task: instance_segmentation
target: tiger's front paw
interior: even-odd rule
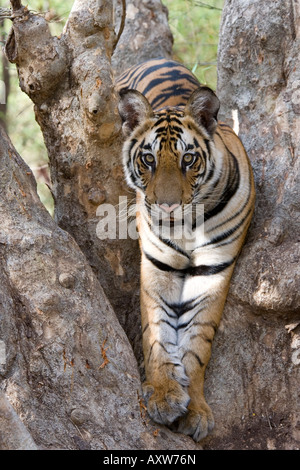
[[[199,409],[196,410],[190,409],[187,414],[179,419],[176,427],[176,431],[190,436],[197,442],[198,442],[204,438],[213,430],[214,424],[214,420],[213,415],[209,406],[204,402]]]
[[[143,391],[146,402],[148,414],[155,422],[162,424],[169,425],[177,419],[187,413],[188,409],[187,409],[190,399],[186,389],[177,382],[169,379],[166,384],[154,386],[148,382],[143,383]]]

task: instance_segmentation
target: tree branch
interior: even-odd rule
[[[20,2],[12,2],[13,11],[17,14],[12,16],[13,25],[6,42],[5,47],[5,52],[9,61],[17,64],[21,89],[31,98],[34,103],[41,103],[51,96],[56,89],[63,76],[66,72],[67,59],[65,45],[56,37],[52,37],[47,21],[39,15],[34,14],[23,7]]]
[[[41,203],[36,192],[36,184],[32,173],[13,147],[8,137],[0,127],[0,310],[0,366],[1,388],[5,395],[0,395],[0,449],[19,447],[51,449],[125,449],[177,448],[198,449],[190,438],[174,434],[165,429],[161,436],[154,437],[155,427],[150,423],[146,426],[140,415],[136,392],[141,389],[137,366],[130,344],[89,264],[73,238],[66,232],[59,228]],[[19,416],[23,415],[23,425],[10,407],[8,400]]]
[[[222,8],[216,7],[200,1],[196,1],[193,3],[197,6],[209,9],[215,10],[222,11]]]
[[[10,1],[13,11],[21,10],[19,9],[23,8],[21,0],[10,0]]]
[[[126,0],[122,0],[122,14],[120,26],[119,30],[115,43],[114,42],[113,52],[113,54],[115,50],[121,36],[123,32],[125,26],[126,16]]]
[[[11,13],[12,13],[11,9],[7,8],[0,8],[0,21],[2,21],[4,19],[12,19],[12,17]]]

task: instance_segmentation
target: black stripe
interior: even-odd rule
[[[227,230],[220,234],[215,237],[208,242],[200,246],[206,246],[217,243],[223,241],[229,237],[229,236],[234,234],[244,223],[245,221],[251,213],[252,212],[252,208],[250,206],[250,208],[246,214],[241,220],[241,221],[232,228]]]
[[[178,270],[154,258],[150,255],[144,251],[144,253],[147,259],[160,270],[166,272],[173,272],[178,271]]]
[[[159,82],[163,82],[167,79],[172,80],[177,80],[181,78],[181,77],[185,78],[196,86],[199,86],[199,82],[197,80],[188,69],[171,60],[169,61],[164,61],[152,62],[150,66],[146,63],[141,64],[134,70],[137,74],[134,78],[132,73],[132,75],[126,84],[132,88],[136,88],[139,82],[140,82],[146,77],[152,74],[155,76],[155,72],[157,71],[166,69],[166,72],[159,73],[158,76],[162,77]],[[181,72],[178,67],[186,69],[186,73]],[[145,90],[143,90],[143,94],[145,94]]]
[[[206,306],[205,304],[202,308],[195,313],[194,314],[189,320],[182,324],[179,324],[177,328],[177,330],[179,330],[186,327],[192,323],[194,319]]]
[[[146,96],[148,92],[149,92],[158,85],[163,84],[166,80],[175,82],[168,87],[162,88],[161,87],[159,95],[152,101],[152,106],[154,107],[155,103],[159,102],[159,100],[163,100],[166,96],[178,96],[183,95],[186,93],[191,94],[192,90],[189,88],[185,88],[183,84],[184,82],[177,81],[183,78],[188,82],[191,76],[187,75],[180,77],[175,76],[169,73],[167,77],[166,75],[163,80],[161,75],[156,78],[152,79],[144,89],[142,93]],[[194,83],[193,81],[190,82]]]
[[[218,273],[224,270],[233,264],[236,258],[234,258],[226,262],[215,265],[208,265],[190,266],[186,268],[181,269],[177,269],[154,258],[150,255],[145,252],[144,253],[147,259],[155,266],[160,270],[166,272],[173,272],[183,277],[188,275],[191,276],[202,276],[213,275]]]
[[[212,328],[214,330],[214,334],[216,333],[217,329],[217,324],[214,322],[207,322],[195,321],[197,322],[193,322],[193,324],[189,325],[186,329],[185,333],[191,328],[195,326],[208,327]],[[179,324],[178,329],[182,326],[180,325]]]
[[[167,353],[169,354],[168,350],[166,348],[163,343],[157,340],[155,340],[151,346],[150,349],[148,358],[147,360],[149,364],[150,359],[153,349],[154,345],[157,344]],[[175,346],[177,345],[173,344],[171,345]],[[170,342],[169,344],[171,344]]]
[[[143,291],[151,300],[157,304],[157,305],[151,308],[156,309],[158,308],[164,311],[168,317],[175,319],[177,318],[177,316],[172,314],[166,310],[166,308],[162,306],[160,302],[164,303],[168,308],[170,308],[165,302],[163,298],[160,295],[159,298],[159,302],[158,300],[149,293],[146,289],[142,287]]]
[[[173,316],[170,312],[168,312],[166,308],[161,305],[159,305],[156,307],[154,308],[159,308],[165,312],[169,318],[173,319],[177,319],[177,315],[176,312]],[[173,311],[174,314],[174,310],[167,304],[166,303],[162,298],[160,295],[160,298],[161,302],[165,304],[169,309]]]
[[[190,301],[188,301],[176,304],[167,304],[165,301],[165,303],[168,307],[169,308],[174,311],[177,317],[178,318],[179,318],[184,314],[192,309],[191,304],[194,301],[192,300]]]
[[[202,333],[198,333],[198,334],[191,335],[189,339],[191,341],[196,338],[202,337],[200,338],[202,339],[206,342],[212,344],[213,339],[210,338],[206,336]]]
[[[174,312],[172,308],[167,304],[161,296],[159,296],[159,301],[155,298],[144,288],[143,289],[143,290],[148,297],[157,304],[153,307],[151,308],[156,309],[158,308],[164,311],[169,318],[173,319],[177,319],[177,315],[169,312],[167,310],[162,304],[165,304],[167,308],[168,308]],[[158,303],[159,302],[161,303]]]
[[[237,217],[242,213],[249,202],[251,193],[251,185],[249,181],[248,192],[248,194],[246,199],[242,207],[235,213],[230,217],[225,220],[225,221],[220,223],[213,227],[208,230],[207,233],[209,233],[226,224],[231,221]]]
[[[131,155],[133,148],[137,142],[137,139],[132,139],[131,143],[130,144],[129,150],[128,152],[129,158],[126,165],[130,176],[130,178],[135,185],[138,186],[139,186],[139,182],[134,170],[134,166],[133,161],[135,159],[136,153],[139,150],[137,149],[135,150],[133,156]]]
[[[157,306],[153,308],[157,309],[158,308],[164,311],[169,318],[173,319],[177,319],[177,315],[173,315],[169,312],[161,305],[157,305]]]
[[[235,194],[239,186],[240,180],[240,173],[238,163],[236,157],[230,152],[227,147],[227,150],[232,158],[232,162],[234,166],[234,173],[232,179],[232,171],[229,172],[229,176],[227,184],[221,196],[220,195],[220,200],[218,204],[212,209],[204,214],[204,221],[205,221],[216,215],[222,211],[231,199]]]
[[[211,154],[210,141],[208,139],[204,139],[205,147],[206,145],[207,152],[209,156],[209,161],[211,158]]]
[[[194,309],[200,305],[203,302],[209,298],[208,294],[203,297],[203,293],[201,295],[193,299],[187,301],[174,304],[169,304],[161,298],[161,299],[165,304],[170,309],[174,312],[179,319],[182,316],[186,313]],[[196,313],[198,313],[202,310],[198,310],[198,312]],[[180,326],[177,327],[180,328]]]
[[[182,358],[182,360],[184,359],[186,355],[190,354],[191,355],[196,359],[200,366],[201,367],[205,366],[203,365],[205,364],[201,361],[200,357],[193,351],[189,350],[185,352]]]
[[[158,237],[160,241],[169,247],[170,247],[176,251],[177,252],[183,255],[188,259],[190,259],[190,258],[187,252],[182,249],[172,241],[173,240],[163,238],[159,233]]]
[[[161,319],[157,322],[152,322],[153,324],[158,325],[161,323],[165,323],[173,329],[177,331],[177,327],[176,325],[174,326],[170,321],[163,319]]]
[[[205,184],[206,183],[214,176],[215,170],[215,164],[213,161],[211,164],[211,167],[207,176],[205,180]],[[206,198],[204,199],[209,199],[207,198],[211,196],[211,193],[210,193],[204,197]],[[207,167],[208,169],[208,164]]]

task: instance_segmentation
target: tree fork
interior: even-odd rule
[[[117,206],[120,194],[133,198],[129,193],[123,176],[121,157],[122,139],[120,118],[117,109],[117,96],[114,90],[114,79],[111,64],[111,58],[119,39],[114,30],[113,19],[113,1],[91,2],[76,0],[60,38],[52,37],[47,23],[44,18],[29,11],[20,4],[13,3],[14,13],[13,26],[6,45],[6,55],[10,61],[16,63],[21,88],[34,102],[35,116],[42,130],[49,157],[52,185],[51,189],[55,204],[55,219],[60,226],[72,234],[87,257],[127,332],[133,332],[133,325],[138,325],[138,278],[139,266],[136,262],[137,242],[130,239],[122,241],[122,247],[118,240],[101,241],[97,238],[96,229],[98,221],[96,211],[99,204],[105,202]],[[119,27],[122,32],[125,11],[123,8],[123,18]],[[131,334],[136,338],[136,332]]]
[[[58,227],[38,198],[35,180],[29,168],[21,159],[2,128],[0,128],[0,346],[0,450],[31,449],[90,449],[94,450],[150,448],[179,448],[182,444],[191,449],[197,448],[190,439],[165,431],[162,436],[153,437],[153,433],[157,426],[145,425],[140,415],[139,404],[136,393],[141,388],[137,366],[129,342],[86,259],[72,237]]]

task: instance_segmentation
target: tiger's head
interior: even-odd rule
[[[215,166],[213,138],[217,123],[217,115],[219,108],[219,100],[212,90],[203,86],[193,92],[184,108],[166,108],[159,111],[154,111],[145,97],[139,92],[135,90],[127,90],[120,93],[119,113],[123,121],[123,131],[126,137],[123,149],[123,162],[127,183],[137,191],[141,193],[145,205],[148,210],[154,205],[163,213],[172,214],[177,208],[196,203],[201,203],[207,190],[208,183],[212,181]]]

